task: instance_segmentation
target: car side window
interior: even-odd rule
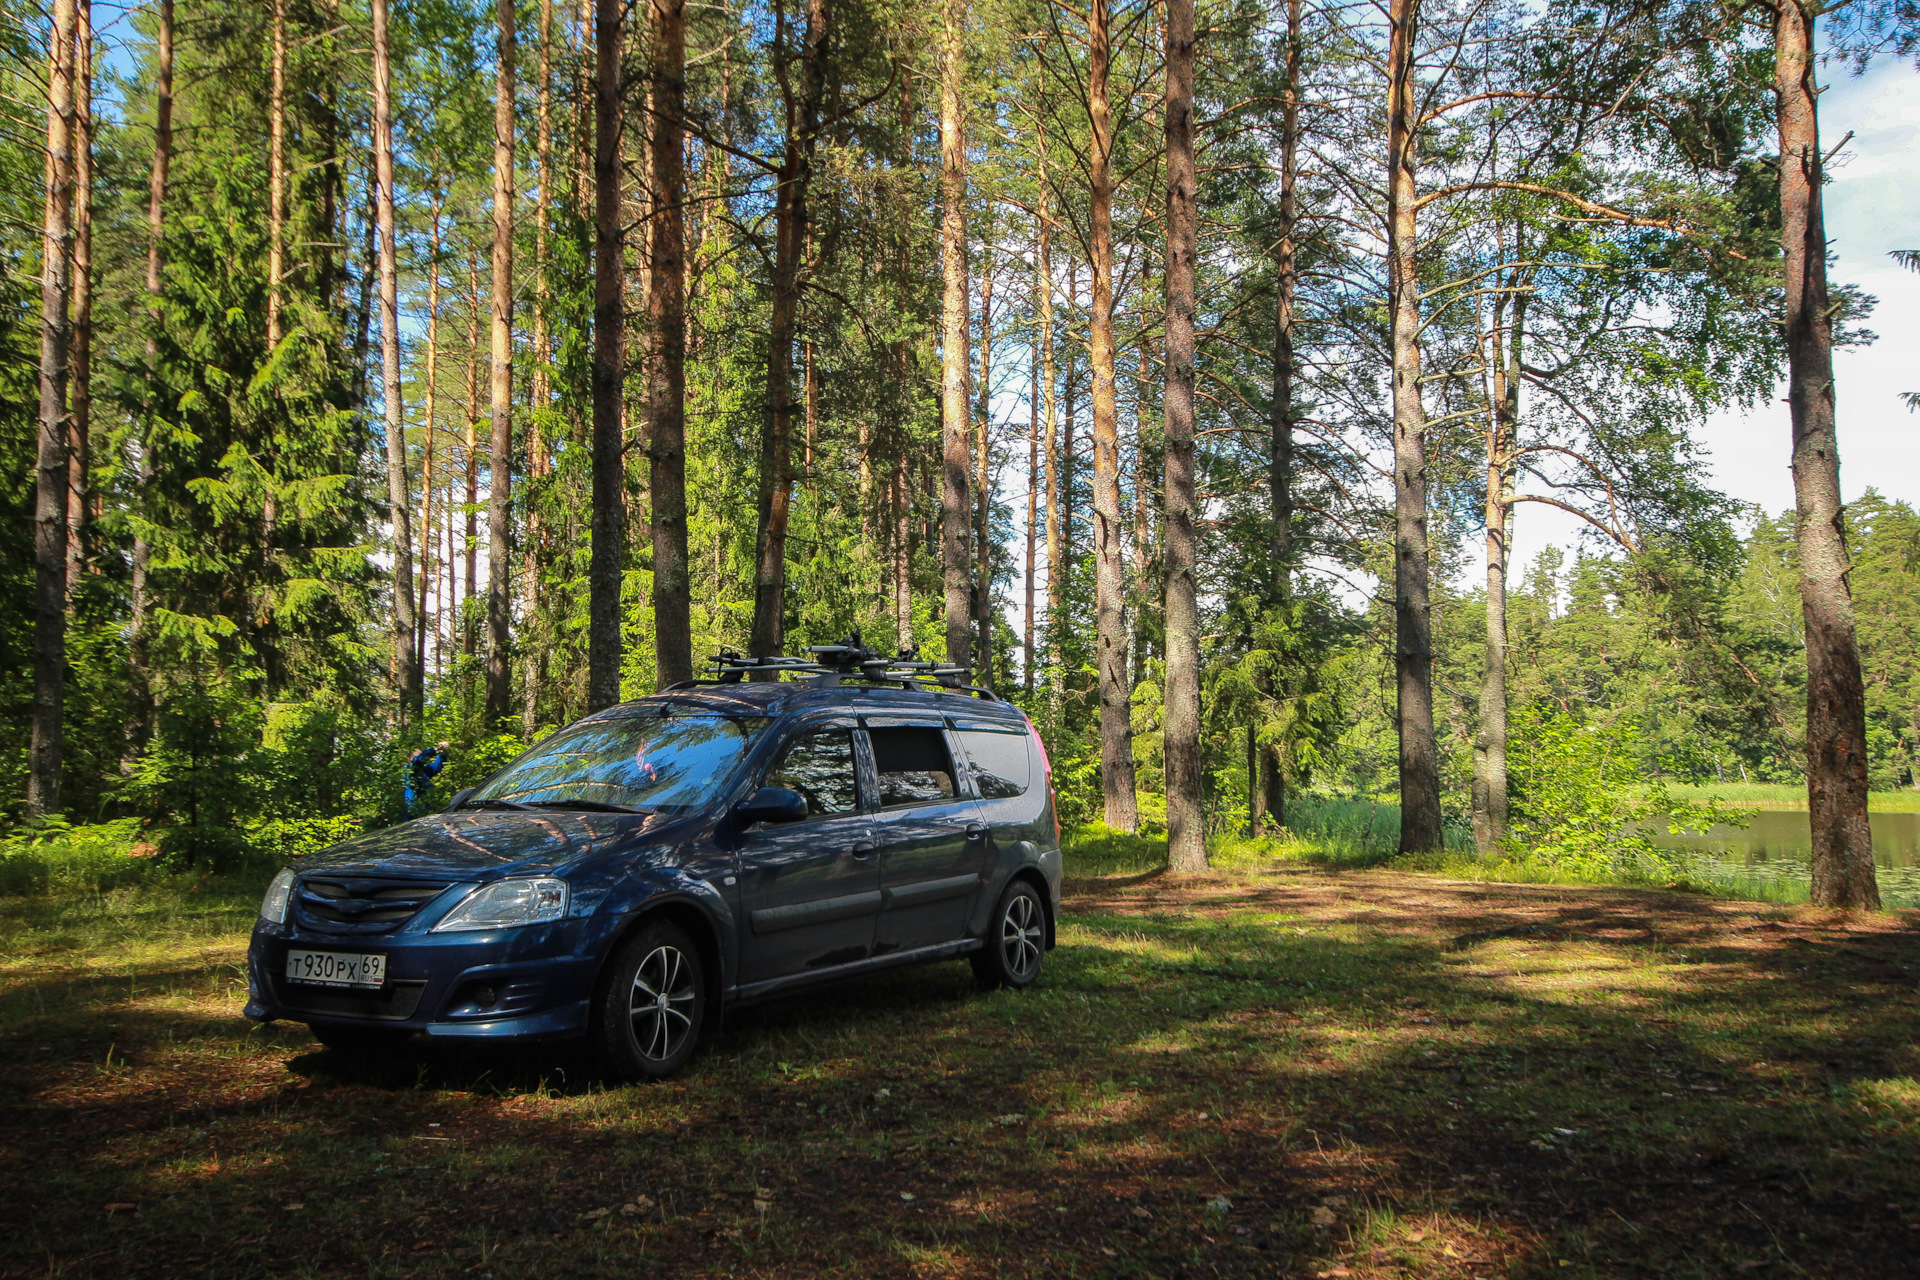
[[[956,795],[955,774],[943,732],[936,727],[889,727],[868,729],[879,786],[881,807],[888,807],[935,802],[951,799]]]
[[[959,735],[972,767],[976,784],[982,799],[1003,799],[1024,795],[1030,784],[1029,745],[1025,734],[961,729]]]
[[[850,730],[822,730],[803,733],[788,743],[766,778],[764,785],[791,789],[806,798],[809,817],[821,817],[856,812],[859,806],[851,734]]]

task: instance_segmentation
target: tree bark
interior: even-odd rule
[[[75,154],[73,207],[72,318],[69,390],[66,603],[69,610],[88,558],[86,549],[92,455],[91,444],[91,360],[93,329],[92,237],[94,146],[91,83],[93,42],[90,0],[77,0],[74,51]]]
[[[374,135],[379,253],[382,366],[390,518],[393,526],[394,557],[393,574],[395,679],[399,701],[398,720],[403,726],[420,715],[423,708],[422,672],[416,660],[410,497],[408,491],[401,374],[392,128],[392,100],[388,0],[372,0]]]
[[[1476,849],[1483,854],[1496,851],[1508,835],[1507,708],[1507,587],[1513,507],[1512,496],[1519,411],[1527,293],[1517,290],[1511,300],[1511,336],[1502,340],[1506,298],[1495,300],[1490,365],[1493,373],[1488,443],[1486,521],[1486,650],[1476,732],[1476,774],[1472,807]]]
[[[429,222],[428,304],[423,402],[423,441],[420,567],[417,616],[416,655],[424,676],[426,668],[429,584],[433,585],[438,605],[438,567],[435,563],[436,529],[433,518],[437,413],[438,323],[440,277],[442,193],[436,177]],[[436,608],[432,629],[435,641],[435,673],[440,669],[439,634],[445,608]]]
[[[1038,276],[1039,331],[1041,375],[1046,560],[1048,572],[1045,624],[1052,678],[1049,684],[1050,702],[1056,717],[1062,712],[1064,697],[1064,575],[1061,570],[1062,552],[1061,474],[1058,444],[1057,377],[1051,243],[1052,225],[1044,123],[1036,131],[1038,210],[1038,242],[1036,256]]]
[[[625,558],[624,451],[622,420],[624,345],[624,249],[620,210],[619,163],[622,123],[621,36],[622,0],[595,0],[594,175],[595,210],[593,355],[592,360],[592,541],[589,570],[589,661],[587,709],[594,712],[619,701],[622,648],[622,584]]]
[[[980,353],[979,385],[975,390],[977,399],[973,483],[973,548],[975,559],[973,600],[976,632],[974,643],[975,682],[989,688],[993,687],[992,621],[993,617],[991,518],[991,375],[993,278],[990,259],[983,261],[981,280]]]
[[[1137,352],[1138,370],[1135,393],[1134,526],[1134,599],[1132,643],[1133,683],[1136,687],[1145,680],[1148,644],[1148,613],[1157,594],[1153,580],[1152,512],[1155,500],[1151,479],[1149,425],[1151,414],[1151,359],[1148,341],[1149,321],[1143,299]]]
[[[1437,747],[1432,717],[1432,663],[1427,530],[1427,465],[1425,457],[1425,420],[1420,388],[1421,364],[1415,197],[1416,105],[1413,75],[1419,0],[1391,0],[1388,99],[1388,262],[1391,321],[1395,513],[1395,600],[1401,826],[1399,848],[1402,853],[1438,851],[1442,846]]]
[[[965,67],[964,32],[967,14],[965,0],[943,0],[939,50],[941,171],[940,182],[943,295],[942,358],[942,450],[943,464],[941,560],[944,578],[947,662],[963,666],[970,665],[969,485],[967,435],[969,388],[968,266],[966,256],[966,147],[963,102]]]
[[[534,236],[535,273],[526,470],[530,479],[537,480],[548,473],[544,418],[551,406],[551,342],[548,314],[552,292],[548,271],[548,235],[552,212],[553,159],[552,154],[552,61],[554,0],[541,0],[539,22],[538,85],[536,95],[536,170],[537,188]],[[527,626],[535,624],[540,609],[540,566],[543,538],[537,492],[528,505],[524,554],[522,560],[524,614]],[[521,727],[523,741],[532,742],[535,738],[545,656],[536,646],[529,654],[523,672]]]
[[[147,381],[146,425],[151,429],[159,404],[159,356],[157,336],[162,326],[164,212],[172,145],[174,22],[173,0],[160,0],[156,33],[154,153],[150,172],[147,257],[145,287],[149,326],[144,348]],[[146,627],[150,546],[141,524],[135,522],[131,562],[129,654],[135,688],[135,718],[144,730],[150,696]],[[152,470],[151,438],[141,439],[136,505],[141,505]]]
[[[479,372],[482,353],[480,342],[480,319],[482,304],[476,249],[470,249],[468,267],[468,356],[466,364],[466,421],[464,443],[465,452],[462,555],[464,564],[464,595],[455,597],[462,653],[471,658],[477,651],[477,636],[472,603],[478,595],[479,419]]]
[[[1810,901],[1819,906],[1873,910],[1880,906],[1868,817],[1864,690],[1850,585],[1836,430],[1836,403],[1832,357],[1832,315],[1827,278],[1814,42],[1814,15],[1797,0],[1778,0],[1775,12],[1775,90],[1778,107],[1787,351],[1800,576],[1807,660],[1807,782],[1812,836]]]
[[[1027,467],[1027,505],[1025,535],[1024,618],[1022,645],[1023,660],[1022,687],[1028,693],[1033,692],[1037,658],[1035,643],[1036,565],[1037,535],[1036,522],[1040,514],[1039,489],[1042,383],[1042,372],[1039,345],[1036,340],[1030,352],[1031,374],[1029,444]],[[1036,312],[1041,294],[1046,290],[1046,282],[1036,275],[1034,286]]]
[[[685,94],[685,0],[651,0],[656,114],[653,132],[652,328],[657,346],[658,378],[653,390],[650,440],[657,675],[658,688],[693,679],[685,444],[685,177],[683,161]]]
[[[1124,534],[1120,504],[1119,435],[1114,336],[1112,208],[1114,187],[1111,171],[1113,128],[1109,95],[1111,56],[1111,0],[1091,0],[1088,12],[1088,106],[1091,125],[1090,184],[1090,239],[1091,277],[1089,357],[1092,374],[1093,460],[1092,485],[1097,680],[1105,823],[1115,831],[1134,832],[1139,824],[1131,736],[1122,546]]]
[[[286,0],[273,0],[270,43],[269,144],[269,211],[266,314],[267,347],[269,355],[278,347],[282,334],[280,316],[285,267],[285,237],[287,176],[285,159],[286,107]]]
[[[1164,124],[1167,177],[1165,440],[1164,605],[1166,635],[1165,756],[1170,868],[1176,872],[1197,872],[1207,868],[1200,751],[1199,626],[1196,579],[1195,395],[1195,281],[1197,265],[1197,181],[1194,140],[1194,0],[1167,0],[1165,45],[1166,87]]]
[[[487,609],[488,642],[485,681],[486,722],[491,731],[501,732],[510,713],[511,512],[513,459],[512,404],[513,222],[516,193],[514,117],[517,41],[513,0],[496,0],[496,82],[492,253],[491,264],[490,425],[488,528],[489,547]]]
[[[67,510],[68,489],[67,424],[74,161],[74,40],[77,18],[74,0],[55,0],[52,16],[46,128],[47,151],[41,273],[42,300],[34,542],[36,573],[34,647],[34,692],[26,812],[34,817],[59,812],[63,743]]]
[[[794,411],[793,351],[808,225],[808,197],[831,32],[832,0],[808,0],[808,18],[801,65],[802,84],[798,95],[783,88],[786,133],[775,198],[775,250],[769,330],[769,359],[762,438],[754,610],[749,645],[753,656],[776,656],[784,643],[786,555],[792,484],[791,446]],[[785,6],[777,9],[776,49],[785,57]],[[791,86],[791,77],[784,70],[779,78],[784,86]]]

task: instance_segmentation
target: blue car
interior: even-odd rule
[[[1062,865],[1049,764],[1039,738],[1021,711],[983,691],[954,687],[952,671],[867,654],[856,646],[818,648],[815,659],[722,660],[719,680],[689,683],[591,715],[558,731],[440,812],[355,838],[279,872],[268,889],[250,942],[248,1017],[302,1021],[330,1048],[370,1051],[416,1038],[465,1042],[587,1038],[610,1076],[662,1077],[682,1068],[722,1008],[896,967],[966,957],[984,985],[1022,988],[1034,982],[1054,941]]]

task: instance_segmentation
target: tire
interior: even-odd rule
[[[708,996],[701,956],[684,930],[668,920],[644,922],[617,950],[609,962],[595,1017],[594,1042],[604,1070],[613,1077],[629,1080],[666,1078],[681,1069],[693,1054],[706,1018]]]
[[[311,1023],[308,1028],[314,1037],[326,1048],[342,1055],[368,1058],[396,1055],[407,1045],[409,1033],[390,1028],[318,1023]]]
[[[1037,891],[1026,880],[1016,880],[1008,886],[995,909],[983,949],[971,957],[976,979],[987,989],[1005,988],[1020,989],[1031,985],[1040,975],[1045,953],[1046,922],[1045,907]]]

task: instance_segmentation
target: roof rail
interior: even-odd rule
[[[805,678],[807,683],[833,688],[849,678],[931,692],[945,691],[971,693],[990,700],[1000,700],[992,691],[971,684],[971,667],[938,663],[918,658],[917,648],[903,648],[897,655],[887,656],[866,647],[858,630],[835,644],[809,646],[807,659],[781,655],[746,657],[726,647],[713,657],[708,668],[718,684],[733,684],[750,675],[767,676],[777,681],[783,673]]]

